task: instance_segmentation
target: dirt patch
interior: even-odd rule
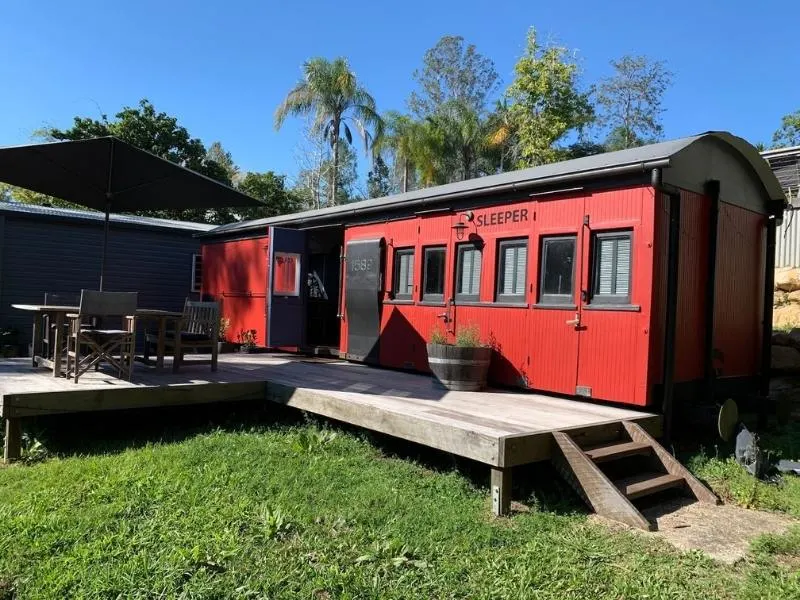
[[[746,509],[728,505],[717,506],[680,499],[643,509],[642,514],[650,521],[656,524],[658,530],[651,532],[640,531],[643,536],[660,538],[681,550],[700,550],[716,560],[729,564],[734,563],[744,558],[752,541],[759,536],[767,533],[778,534],[785,533],[797,521],[785,515]],[[592,519],[600,521],[615,529],[626,527],[593,514]]]

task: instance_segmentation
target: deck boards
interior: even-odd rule
[[[549,458],[552,432],[597,427],[623,420],[634,420],[657,436],[661,417],[649,413],[530,393],[489,390],[482,392],[454,392],[435,388],[428,376],[386,370],[340,361],[309,360],[282,354],[222,354],[219,360],[219,370],[213,374],[207,366],[188,365],[175,375],[168,369],[161,372],[137,363],[133,382],[123,381],[101,371],[85,373],[77,384],[62,378],[54,378],[51,371],[31,367],[29,359],[0,359],[0,416],[12,418],[43,414],[222,401],[261,397],[502,467]]]

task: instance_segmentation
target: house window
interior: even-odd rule
[[[446,252],[445,247],[429,247],[424,249],[423,278],[423,289],[422,300],[430,302],[444,302],[444,296],[445,262]]]
[[[412,298],[414,277],[414,248],[396,249],[394,256],[394,269],[393,292],[393,298],[409,300]]]
[[[275,252],[273,263],[273,295],[280,296],[299,296],[300,288],[300,283],[301,259],[300,254],[293,253]]]
[[[463,301],[472,301],[477,302],[479,298],[481,271],[481,250],[474,244],[459,244],[457,251],[456,278],[456,299]]]
[[[192,277],[191,292],[200,292],[202,285],[202,254],[193,254],[192,259]]]
[[[500,302],[523,302],[526,293],[527,247],[527,240],[523,239],[515,240],[502,240],[498,242],[498,266],[496,300]]]
[[[576,235],[564,236],[544,237],[541,242],[539,296],[539,304],[574,304],[573,286],[574,282]]]
[[[593,269],[592,302],[610,304],[630,304],[631,260],[632,234],[631,230],[621,232],[613,232],[595,233],[593,239]]]

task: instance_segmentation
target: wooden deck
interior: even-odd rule
[[[0,415],[11,422],[12,430],[20,418],[46,414],[124,409],[260,399],[269,400],[463,456],[495,467],[504,468],[551,458],[553,431],[563,431],[586,442],[603,441],[609,429],[619,428],[621,420],[635,421],[653,435],[659,435],[661,419],[658,415],[536,394],[495,391],[473,392],[449,392],[435,388],[430,377],[391,371],[340,361],[323,361],[279,354],[221,354],[218,372],[212,374],[207,366],[186,366],[181,373],[162,372],[137,364],[132,384],[101,372],[84,374],[78,383],[53,376],[51,371],[32,367],[29,359],[0,359]]]

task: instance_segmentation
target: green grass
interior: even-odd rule
[[[34,465],[0,469],[0,596],[24,598],[534,598],[800,598],[800,577],[788,557],[800,556],[800,531],[759,539],[747,560],[734,566],[719,565],[698,552],[680,553],[657,540],[630,533],[614,533],[587,520],[585,510],[546,467],[529,471],[540,480],[530,486],[532,511],[506,519],[490,518],[484,478],[469,476],[469,466],[456,470],[441,454],[418,461],[406,454],[397,456],[391,443],[346,430],[331,431],[318,423],[281,423],[234,428],[199,427],[160,442],[126,438],[113,445],[102,439],[103,426],[83,436],[82,456],[68,453]],[[696,469],[713,481],[726,481],[732,497],[738,498],[733,467],[722,460],[697,460]],[[798,514],[797,487],[778,490],[766,506]]]

